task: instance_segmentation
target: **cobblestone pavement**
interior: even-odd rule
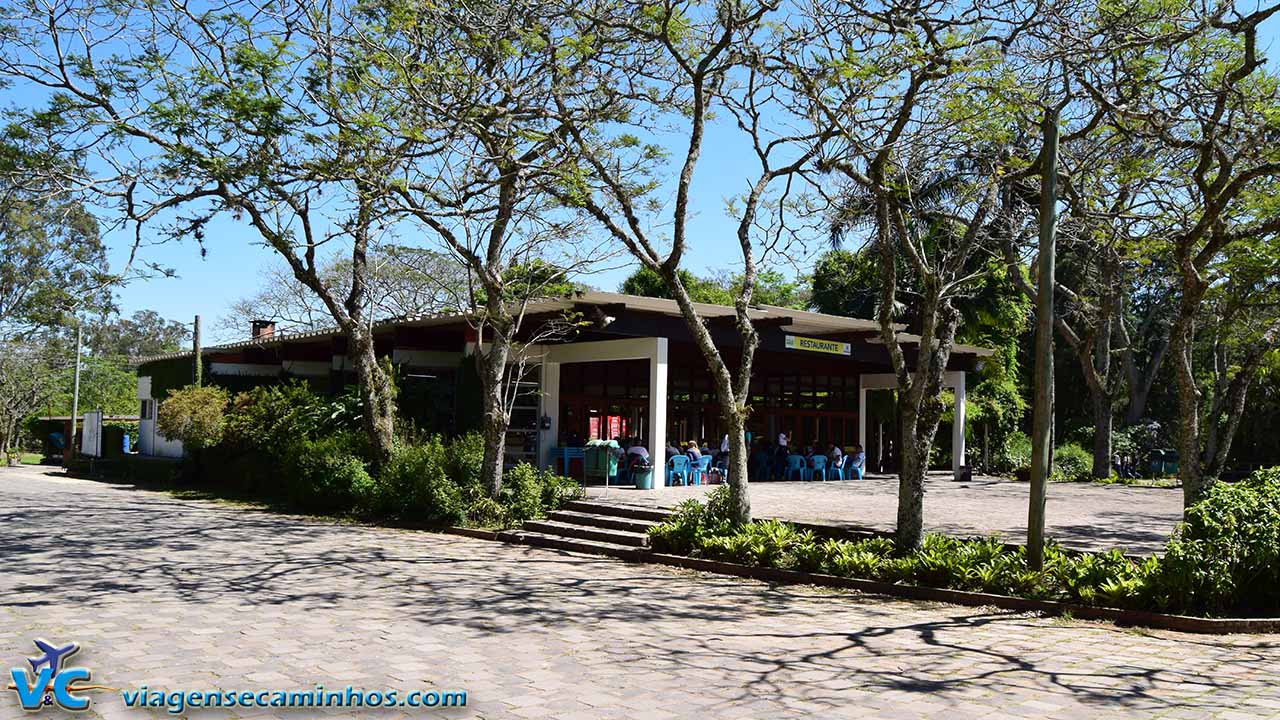
[[[344,717],[623,718],[924,718],[1280,718],[1280,638],[1260,636],[1211,637],[1118,629],[1114,626],[761,583],[415,531],[349,526],[195,501],[130,488],[0,469],[0,660],[15,668],[33,653],[32,638],[83,644],[76,662],[95,670],[94,681],[117,688],[190,689],[281,689],[346,686],[466,689],[470,706],[455,711],[337,711],[328,715]],[[126,711],[115,693],[99,692],[87,718],[167,717],[162,711]],[[13,692],[0,692],[0,719],[21,717]],[[265,710],[246,717],[310,718],[326,713]],[[204,710],[191,717],[235,717],[226,711]]]
[[[1046,505],[1047,534],[1064,545],[1080,549],[1108,549],[1118,546],[1138,555],[1159,552],[1181,516],[1182,489],[1082,483],[1050,483]],[[895,524],[897,501],[897,476],[869,476],[865,480],[752,483],[751,496],[754,516],[789,520],[892,530]],[[975,477],[972,482],[956,483],[948,473],[931,475],[925,495],[925,528],[953,535],[1000,535],[1010,542],[1025,542],[1029,484],[989,477]],[[636,504],[672,506],[689,497],[702,496],[708,486],[662,488],[652,493],[625,488],[590,487],[591,498]]]

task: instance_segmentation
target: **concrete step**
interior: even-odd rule
[[[551,520],[531,520],[523,523],[523,529],[531,532],[613,544],[634,547],[644,547],[648,545],[648,533],[611,529]]]
[[[551,513],[548,519],[555,521],[581,525],[585,525],[623,531],[646,533],[651,528],[658,524],[656,521],[635,519],[622,517],[601,515],[595,513],[581,512],[569,510],[559,510]]]
[[[547,534],[525,530],[510,530],[499,533],[498,539],[508,543],[526,545],[558,550],[614,557],[627,560],[636,560],[648,554],[649,550],[645,548]]]
[[[662,509],[632,505],[596,502],[585,500],[576,500],[567,504],[564,509],[571,511],[603,516],[625,518],[655,522],[664,522],[671,516],[671,511]]]

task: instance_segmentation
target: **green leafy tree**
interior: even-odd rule
[[[781,99],[782,86],[760,59],[781,52],[770,21],[778,7],[766,2],[721,3],[713,6],[687,2],[653,3],[624,0],[593,0],[573,6],[583,47],[569,42],[562,54],[571,66],[582,56],[595,83],[585,88],[571,77],[553,87],[556,104],[576,161],[561,193],[564,202],[581,210],[646,268],[660,277],[675,301],[712,379],[720,416],[730,441],[729,479],[734,518],[751,519],[745,435],[752,361],[760,339],[750,313],[762,268],[785,243],[797,205],[788,193],[801,183],[827,136],[822,132],[790,132],[784,119],[795,109]],[[695,306],[696,300],[681,271],[689,245],[690,199],[708,125],[719,111],[731,119],[754,166],[743,193],[728,203],[727,213],[735,220],[742,280],[733,294],[734,324],[741,342],[736,372],[730,368]],[[572,118],[571,109],[603,98],[619,110],[617,122],[606,127],[588,127]],[[655,131],[678,129],[682,151],[669,156]]]
[[[186,323],[167,319],[154,310],[138,310],[129,317],[107,316],[88,324],[85,330],[85,348],[96,357],[131,359],[176,352],[188,347],[191,331]]]
[[[876,317],[876,305],[879,295],[880,276],[877,261],[871,254],[855,252],[845,249],[833,249],[821,255],[814,266],[809,306],[815,311],[827,314],[868,319]]]
[[[803,278],[789,279],[781,272],[774,270],[763,270],[758,272],[753,297],[756,304],[800,308],[806,305],[806,286]],[[709,277],[700,277],[682,268],[678,273],[693,302],[730,306],[734,305],[734,297],[741,292],[742,274],[723,273]],[[658,273],[642,266],[630,275],[620,287],[620,293],[668,299],[674,299],[671,289]]]
[[[947,408],[941,384],[963,316],[958,307],[980,277],[990,272],[1000,195],[1016,155],[1007,151],[1018,124],[1016,106],[998,95],[1007,85],[989,81],[1005,57],[1004,51],[1026,28],[1026,21],[999,3],[890,3],[885,8],[870,8],[834,1],[813,3],[796,16],[800,47],[785,60],[814,129],[836,133],[821,162],[829,174],[832,238],[857,237],[880,267],[875,316],[897,380],[900,462],[896,543],[905,552],[922,544],[925,479],[938,426]],[[900,335],[896,310],[899,303],[912,309],[915,342]]]
[[[26,341],[12,340],[0,343],[0,454],[14,449],[22,423],[47,403],[49,397],[55,390],[60,370],[66,366],[65,354],[53,352],[54,344],[38,339]]]
[[[537,301],[560,296],[571,278],[611,250],[584,233],[578,217],[566,210],[551,189],[573,172],[564,143],[567,121],[589,129],[616,117],[618,110],[610,101],[582,92],[573,108],[561,114],[551,89],[558,82],[586,90],[598,81],[586,73],[581,53],[587,50],[564,5],[526,0],[511,2],[484,1],[466,4],[419,4],[407,13],[394,4],[359,3],[362,32],[339,51],[353,66],[367,58],[366,82],[383,90],[399,110],[376,120],[389,126],[391,137],[408,139],[411,149],[391,186],[394,215],[419,229],[421,236],[462,267],[454,276],[465,282],[459,305],[475,332],[474,358],[479,379],[485,445],[484,484],[494,499],[501,493],[506,438],[515,391],[523,377],[531,345],[557,337],[574,324],[570,317],[532,317],[528,310]]]
[[[1187,508],[1215,481],[1205,455],[1206,431],[1201,408],[1202,394],[1196,366],[1197,330],[1204,325],[1204,307],[1214,287],[1231,274],[1235,251],[1259,243],[1273,245],[1280,230],[1280,207],[1274,187],[1280,176],[1280,159],[1273,139],[1280,124],[1280,83],[1259,49],[1260,26],[1280,11],[1278,4],[1245,11],[1229,2],[1213,6],[1139,7],[1140,12],[1106,17],[1111,26],[1112,62],[1082,66],[1076,79],[1107,112],[1109,124],[1118,133],[1149,148],[1149,154],[1158,159],[1149,172],[1154,181],[1141,215],[1153,240],[1169,258],[1178,293],[1168,350],[1177,386],[1179,471]],[[1159,29],[1171,27],[1188,28],[1161,42],[1150,41]],[[1161,75],[1159,68],[1176,68]]]
[[[189,386],[172,392],[158,407],[156,416],[157,430],[168,439],[182,441],[185,450],[198,451],[215,446],[222,440],[226,426],[225,416],[230,396],[225,389],[215,386]]]
[[[69,169],[62,179],[69,186],[82,188],[107,212],[138,230],[153,226],[169,237],[204,243],[207,223],[223,213],[247,224],[288,266],[296,280],[314,292],[346,337],[362,396],[364,425],[378,463],[390,459],[395,411],[390,380],[377,361],[368,309],[369,249],[388,229],[389,179],[402,172],[406,155],[422,148],[393,136],[385,120],[404,115],[403,106],[370,75],[372,55],[339,51],[364,30],[365,18],[350,4],[320,10],[311,3],[284,2],[266,11],[252,4],[230,4],[211,9],[141,0],[83,2],[18,0],[4,7],[0,70],[41,105],[25,108],[24,124],[43,129],[57,148],[81,152],[93,174]],[[343,248],[349,257],[350,282],[342,295],[322,278],[323,254]]]

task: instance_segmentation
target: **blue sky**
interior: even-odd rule
[[[123,315],[150,308],[169,318],[189,322],[196,313],[202,315],[208,328],[237,300],[253,294],[259,287],[261,270],[275,263],[273,251],[263,246],[250,226],[222,215],[207,228],[204,256],[196,242],[172,242],[143,249],[142,260],[176,270],[176,277],[133,281],[119,291],[118,300]],[[739,254],[734,236],[735,225],[725,214],[725,198],[741,193],[757,169],[755,159],[737,131],[724,123],[709,128],[694,184],[692,203],[695,216],[690,223],[690,251],[685,266],[698,273],[723,268],[732,269]],[[124,265],[132,238],[131,232],[107,235],[113,268]],[[602,289],[615,290],[629,272],[629,268],[619,268],[591,276],[586,281]],[[1274,46],[1280,20],[1273,18],[1264,34],[1263,45],[1268,51]],[[675,157],[682,157],[684,147],[678,139],[669,147]],[[819,250],[824,238],[814,237],[814,248]],[[776,267],[785,272],[795,272],[791,267]]]

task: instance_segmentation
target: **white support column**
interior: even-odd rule
[[[648,417],[649,421],[648,436],[648,446],[651,462],[654,466],[653,489],[664,488],[666,439],[668,387],[668,339],[663,337],[651,338],[654,344],[650,357],[649,398]]]
[[[866,430],[867,426],[867,389],[860,384],[858,395],[859,399],[858,416],[858,444],[865,450],[867,446]]]
[[[953,415],[952,442],[952,459],[953,473],[958,476],[960,467],[966,464],[965,431],[966,421],[966,381],[964,372],[947,373],[954,377],[953,384],[955,404]]]
[[[559,432],[560,394],[560,364],[556,362],[545,362],[541,364],[542,378],[539,428],[543,417],[550,418],[550,426],[540,430],[540,439],[539,446],[544,456],[542,460],[544,466],[554,466],[556,459],[553,449],[558,445]],[[568,468],[563,471],[568,475]]]

